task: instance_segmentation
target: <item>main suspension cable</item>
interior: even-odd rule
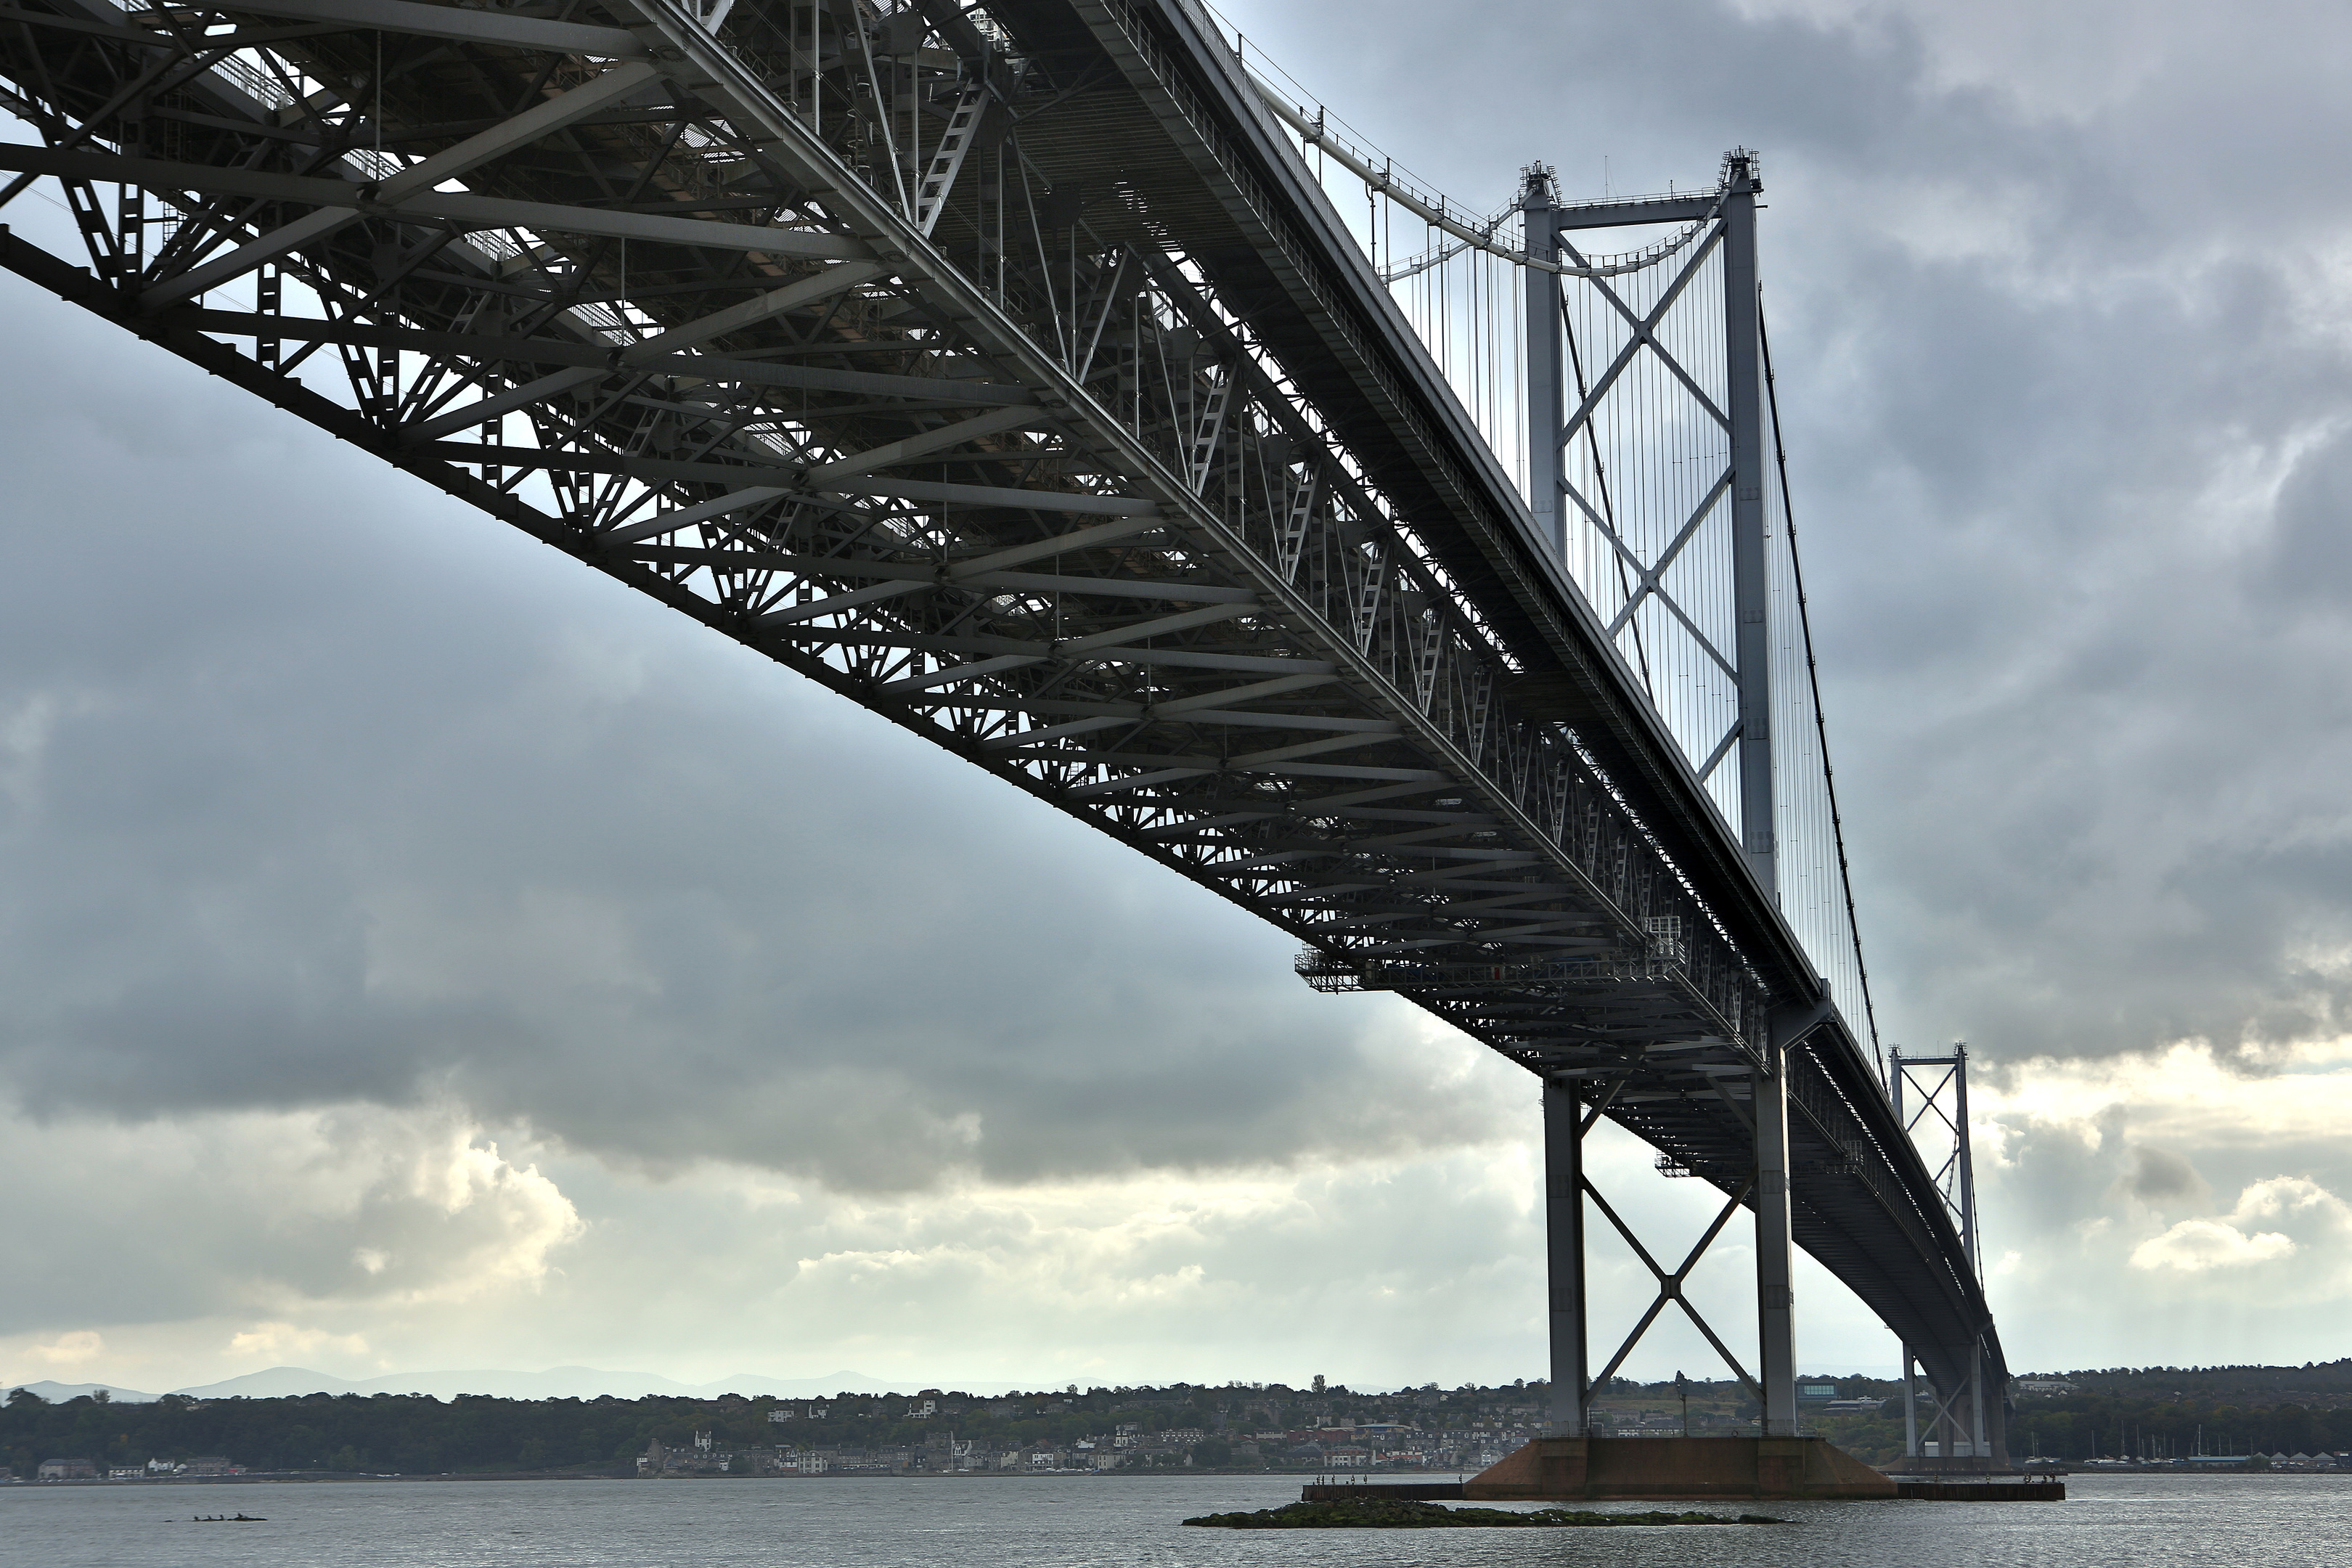
[[[1770,349],[1759,289],[1757,329],[1763,359],[1777,468],[1781,487],[1784,522],[1788,531],[1790,559],[1818,741],[1821,748],[1825,788],[1851,939],[1873,1051],[1882,1085],[1885,1078],[1885,1060],[1880,1045],[1867,972],[1829,749],[1806,593],[1803,584]]]
[[[1606,264],[1576,265],[1541,258],[1496,242],[1494,237],[1508,210],[1474,226],[1454,217],[1441,196],[1434,206],[1400,182],[1391,167],[1375,168],[1351,147],[1330,133],[1321,108],[1313,120],[1269,84],[1244,70],[1244,74],[1266,108],[1320,155],[1325,153],[1364,184],[1420,216],[1433,228],[1463,243],[1455,248],[1421,263],[1432,267],[1463,248],[1484,251],[1519,266],[1568,277],[1606,279],[1645,270],[1676,254],[1705,232],[1720,214],[1730,189],[1728,179],[1719,184],[1710,210],[1668,239]],[[1443,241],[1433,241],[1433,251],[1443,249]]]

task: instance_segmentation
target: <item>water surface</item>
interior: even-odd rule
[[[1184,1516],[1296,1500],[1297,1478],[1102,1478],[480,1482],[424,1481],[214,1486],[15,1487],[0,1489],[0,1563],[34,1568],[879,1568],[950,1563],[1016,1564],[1027,1568],[1332,1568],[1610,1563],[1678,1568],[2270,1568],[2352,1561],[2352,1481],[2323,1477],[2075,1476],[2066,1503],[1834,1503],[1747,1505],[1795,1521],[1786,1526],[1541,1531],[1223,1531],[1181,1527]],[[268,1516],[261,1524],[193,1524],[191,1514],[239,1511]]]

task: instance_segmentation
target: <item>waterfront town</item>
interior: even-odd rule
[[[684,1447],[653,1440],[636,1460],[640,1475],[789,1474],[1037,1473],[1160,1468],[1433,1469],[1478,1469],[1498,1459],[1539,1426],[1538,1405],[1521,1400],[1477,1400],[1478,1391],[1405,1391],[1368,1421],[1339,1408],[1347,1390],[1316,1390],[1303,1405],[1281,1405],[1292,1391],[1282,1389],[1265,1405],[1202,1405],[1192,1389],[1102,1390],[982,1399],[931,1389],[907,1399],[897,1418],[932,1426],[919,1438],[871,1446],[831,1437],[833,1424],[870,1423],[894,1402],[812,1401],[784,1402],[766,1414],[775,1442],[729,1446],[711,1430],[698,1430]],[[960,1436],[956,1426],[1017,1428],[1026,1419],[1063,1429],[1021,1441],[1014,1436]],[[1428,1417],[1451,1403],[1476,1414],[1463,1425]],[[1307,1425],[1281,1424],[1295,1415]]]
[[[0,1404],[0,1483],[123,1483],[464,1475],[687,1479],[906,1477],[1210,1471],[1352,1476],[1381,1472],[1475,1474],[1545,1430],[1549,1392],[1541,1382],[1360,1392],[1317,1377],[1303,1387],[1269,1384],[1102,1386],[982,1395],[940,1388],[803,1399],[761,1397],[528,1400],[394,1394],[112,1401],[99,1393],[54,1402],[20,1388]],[[2029,1468],[2179,1471],[2219,1468],[2352,1474],[2352,1361],[2316,1366],[2117,1370],[2020,1378],[2011,1384],[2012,1457]],[[1593,1403],[1597,1431],[1623,1437],[1751,1435],[1757,1408],[1736,1381],[1683,1379],[1650,1383],[1613,1378]],[[1800,1382],[1803,1426],[1869,1463],[1891,1464],[1904,1454],[1905,1428],[1900,1382],[1852,1377]]]

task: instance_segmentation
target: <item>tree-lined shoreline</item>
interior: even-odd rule
[[[52,1402],[20,1388],[0,1405],[0,1463],[24,1482],[63,1456],[86,1463],[93,1477],[197,1479],[536,1476],[708,1478],[1070,1473],[1458,1471],[1481,1468],[1543,1428],[1549,1392],[1540,1382],[1362,1392],[1313,1384],[1089,1387],[987,1395],[937,1390],[795,1400],[764,1396],[525,1399],[386,1394],[112,1402],[100,1394]],[[2299,1367],[2110,1369],[2016,1380],[2010,1426],[2011,1453],[2077,1463],[2103,1458],[2352,1452],[2352,1360]],[[1728,1381],[1642,1384],[1619,1377],[1594,1395],[1596,1430],[1728,1435],[1750,1429],[1754,1405]],[[1834,1379],[1838,1404],[1808,1412],[1804,1426],[1870,1463],[1895,1458],[1904,1439],[1900,1384],[1881,1379]],[[241,1473],[194,1477],[178,1469],[203,1456]]]

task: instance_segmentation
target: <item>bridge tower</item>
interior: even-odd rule
[[[1906,1132],[1921,1144],[1938,1191],[1958,1229],[1968,1268],[1980,1284],[1982,1275],[1969,1113],[1967,1047],[1957,1041],[1945,1054],[1906,1056],[1900,1045],[1890,1047],[1887,1072],[1889,1099]],[[1948,1465],[1957,1457],[1977,1463],[1991,1461],[1995,1450],[1989,1437],[1983,1346],[1980,1336],[1958,1387],[1935,1387],[1935,1405],[1924,1440],[1918,1417],[1914,1348],[1906,1342],[1903,1352],[1906,1459],[1921,1459],[1923,1441],[1936,1441],[1939,1461]]]
[[[1644,596],[1666,603],[1703,643],[1691,614],[1676,604],[1666,575],[1684,545],[1710,519],[1727,521],[1733,618],[1727,669],[1736,690],[1736,715],[1700,776],[1736,752],[1738,834],[1748,869],[1769,900],[1779,901],[1767,489],[1770,480],[1757,256],[1758,162],[1751,152],[1728,153],[1718,189],[1703,197],[1561,205],[1549,167],[1531,164],[1521,187],[1528,500],[1539,534],[1567,563],[1572,504],[1641,574],[1620,625]],[[1753,1382],[1680,1290],[1683,1279],[1731,1215],[1729,1205],[1679,1271],[1664,1272],[1603,1202],[1604,1211],[1658,1277],[1660,1299],[1600,1377],[1589,1379],[1583,1199],[1599,1196],[1583,1175],[1581,1136],[1601,1115],[1568,1080],[1548,1076],[1543,1092],[1552,1421],[1560,1431],[1585,1431],[1589,1390],[1608,1379],[1670,1298],[1681,1306],[1760,1401],[1765,1436],[1797,1434],[1785,1051],[1827,1016],[1827,1007],[1790,1017],[1772,1013],[1758,1030],[1745,1115],[1753,1143],[1752,1177],[1739,1198],[1754,1209],[1759,1342]],[[1607,491],[1594,422],[1598,407],[1636,349],[1647,345],[1721,427],[1728,456],[1723,480],[1698,503],[1672,546],[1644,562],[1625,542]],[[1668,222],[1694,223],[1708,232],[1655,308],[1638,314],[1578,248],[1571,234]],[[1656,331],[1659,320],[1712,258],[1718,259],[1720,404]],[[1586,277],[1632,328],[1625,351],[1601,376],[1589,379],[1568,322],[1564,280]],[[1566,452],[1580,439],[1591,442],[1596,495],[1589,497],[1569,478]],[[1568,381],[1572,358],[1578,399],[1571,409]]]

